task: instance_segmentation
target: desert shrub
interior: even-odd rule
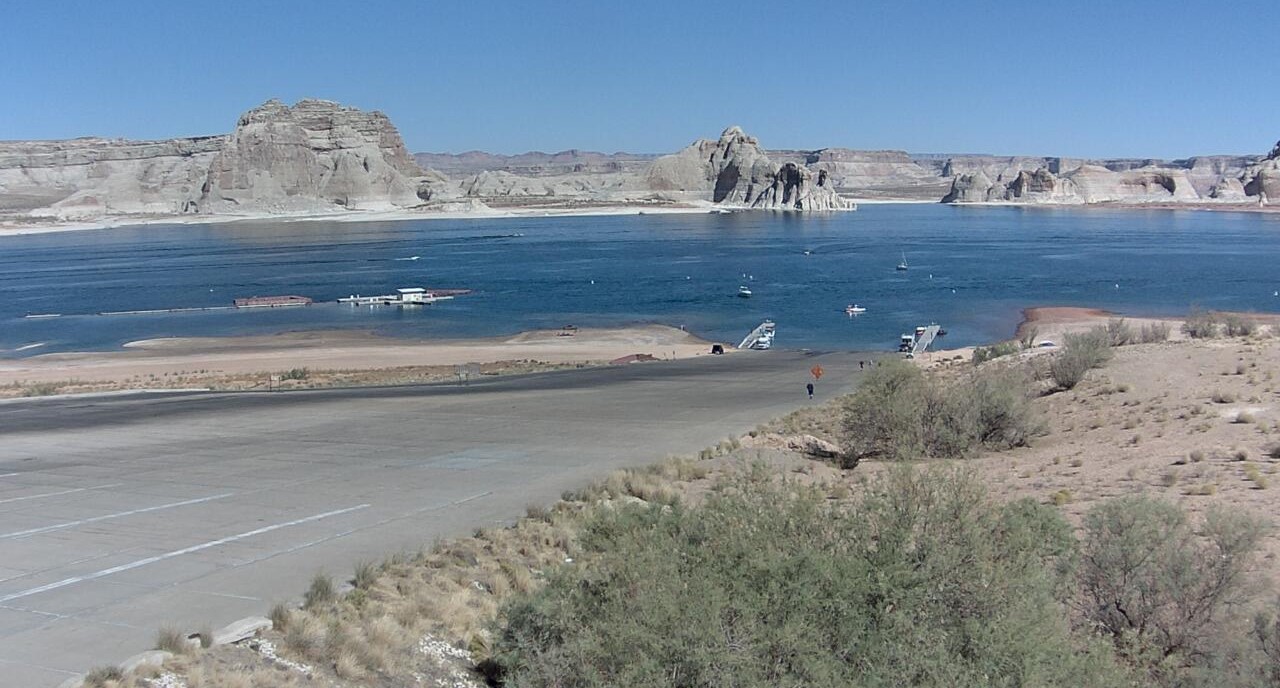
[[[1019,344],[1022,349],[1030,349],[1034,347],[1039,334],[1039,329],[1035,326],[1031,326],[1023,332],[1019,338]]]
[[[1280,685],[1280,599],[1274,606],[1274,611],[1260,611],[1255,614],[1251,638],[1257,651],[1254,657],[1254,675],[1271,685]]]
[[[1245,514],[1210,508],[1199,534],[1190,526],[1183,510],[1171,503],[1138,495],[1105,501],[1086,514],[1081,558],[1079,607],[1085,621],[1113,640],[1119,654],[1163,683],[1176,683],[1179,668],[1203,663],[1212,652],[1214,637],[1224,631],[1229,614],[1247,600],[1246,573],[1262,535],[1262,524]]]
[[[302,368],[293,368],[279,375],[281,380],[297,380],[299,381],[307,379],[309,375],[309,370],[304,367]]]
[[[1235,337],[1238,336],[1249,336],[1255,333],[1257,327],[1254,321],[1236,314],[1227,314],[1222,317],[1223,328],[1227,336]]]
[[[163,627],[158,631],[155,643],[155,649],[172,653],[176,655],[185,653],[189,648],[187,641],[187,636],[182,632],[172,627]]]
[[[924,454],[923,412],[928,394],[928,384],[920,370],[911,364],[899,361],[884,361],[867,376],[854,394],[848,397],[844,403],[844,440],[842,444],[854,465],[860,458],[873,457],[897,459],[915,458]]]
[[[846,468],[865,458],[908,459],[924,457],[963,457],[979,446],[1000,449],[1025,445],[1044,428],[1043,421],[1031,404],[1031,379],[1023,367],[977,370],[948,384],[925,376],[917,367],[896,360],[882,364],[866,378],[860,388],[844,402],[843,445],[846,454],[842,460]]]
[[[1019,352],[1023,348],[1027,348],[1022,343],[1011,341],[1004,341],[988,346],[980,346],[975,348],[972,359],[973,365],[978,365],[987,361]]]
[[[322,572],[318,572],[313,578],[309,587],[305,593],[303,605],[305,609],[311,609],[331,603],[337,599],[337,593],[332,578]]]
[[[370,561],[361,561],[356,564],[353,577],[351,581],[352,585],[358,590],[366,590],[372,587],[381,572],[377,564]]]
[[[97,688],[109,685],[114,685],[118,682],[124,679],[124,673],[119,667],[113,666],[101,666],[90,670],[85,676],[84,681],[84,685],[90,688]]]
[[[1163,321],[1144,325],[1140,328],[1139,337],[1139,341],[1143,343],[1155,343],[1168,341],[1171,331],[1171,326]]]
[[[1182,331],[1191,338],[1202,339],[1217,337],[1219,326],[1218,317],[1213,313],[1196,308],[1193,308],[1182,326]]]
[[[1064,350],[1056,355],[1050,365],[1050,374],[1057,385],[1063,389],[1072,389],[1082,381],[1090,369],[1101,367],[1111,356],[1109,335],[1104,328],[1099,327],[1082,333],[1072,333],[1064,336]]]
[[[1112,318],[1107,321],[1106,330],[1109,345],[1115,347],[1128,345],[1137,342],[1133,330],[1123,318]]]
[[[1050,685],[1119,685],[1124,678],[1105,648],[1083,636],[1072,636],[1055,595],[1060,561],[1071,551],[1070,529],[1050,507],[1023,502],[1002,507],[991,503],[974,477],[940,470],[913,472],[903,468],[872,482],[860,500],[834,503],[810,489],[760,478],[740,480],[696,509],[632,509],[596,513],[586,525],[582,553],[575,563],[551,572],[543,590],[515,598],[502,609],[493,656],[509,686]]]

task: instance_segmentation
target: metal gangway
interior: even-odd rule
[[[742,341],[737,348],[740,349],[757,349],[759,350],[771,348],[775,332],[775,325],[772,321],[766,320],[754,329]]]
[[[930,344],[934,341],[941,329],[939,325],[933,324],[917,329],[915,337],[908,356],[912,357],[925,352]]]

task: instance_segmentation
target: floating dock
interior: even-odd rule
[[[355,305],[415,306],[428,305],[440,300],[452,299],[453,295],[438,295],[434,292],[430,292],[423,288],[397,288],[397,294],[388,295],[368,296],[355,295],[338,299],[339,303],[345,303]]]

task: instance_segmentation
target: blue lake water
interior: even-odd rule
[[[1194,304],[1210,309],[1280,311],[1280,214],[1187,211],[960,207],[931,205],[866,205],[854,213],[809,216],[768,212],[598,217],[403,221],[379,223],[261,222],[122,228],[0,238],[0,356],[23,356],[62,351],[113,349],[132,340],[170,336],[218,336],[352,328],[405,337],[457,338],[498,335],[565,325],[606,326],[653,322],[681,326],[710,339],[735,342],[765,318],[776,320],[780,348],[887,349],[915,325],[937,322],[949,330],[946,346],[959,346],[1009,337],[1027,305],[1080,305],[1139,315],[1181,314]],[[328,302],[353,293],[381,294],[406,286],[471,288],[476,293],[415,311],[320,304],[311,307],[148,315],[93,315],[105,311],[224,306],[240,296],[298,294]],[[855,301],[869,311],[852,319],[842,309]],[[27,319],[28,313],[62,313],[57,319]],[[749,300],[735,296],[742,284],[755,292]],[[911,270],[894,270],[904,251]]]

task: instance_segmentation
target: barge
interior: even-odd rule
[[[238,308],[265,308],[307,306],[313,303],[312,298],[296,295],[281,295],[277,296],[256,296],[233,299],[234,306]]]

